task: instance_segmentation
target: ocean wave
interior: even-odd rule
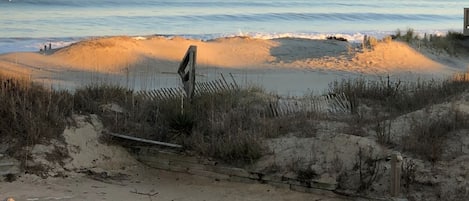
[[[0,54],[4,53],[13,52],[25,52],[38,51],[46,46],[50,44],[52,48],[59,48],[67,46],[71,44],[85,39],[85,37],[81,38],[72,38],[66,37],[68,38],[0,38]]]
[[[269,1],[265,2],[241,1],[221,1],[217,2],[211,1],[201,1],[175,0],[171,1],[151,0],[98,0],[100,1],[92,0],[81,0],[79,1],[69,0],[7,0],[4,2],[13,3],[19,5],[51,6],[83,7],[112,7],[117,5],[122,6],[142,7],[149,6],[176,7],[242,7],[258,7],[273,6],[278,7],[292,4],[288,1],[280,1],[273,3]]]
[[[333,36],[346,39],[350,42],[362,42],[365,35],[374,37],[380,39],[395,34],[397,30],[395,31],[380,31],[358,32],[339,33],[333,32],[305,32],[301,33],[289,32],[274,33],[254,32],[242,32],[241,30],[236,33],[212,34],[204,34],[168,35],[158,35],[163,36],[170,38],[177,36],[190,39],[204,40],[205,41],[210,40],[214,40],[219,38],[234,37],[249,37],[257,39],[262,39],[267,40],[285,38],[295,38],[317,40],[326,40],[328,37]],[[422,37],[426,34],[430,34],[438,36],[444,36],[449,30],[415,30],[415,34]]]
[[[462,15],[450,15],[428,14],[407,14],[385,13],[364,13],[360,12],[354,13],[322,13],[300,12],[269,12],[267,13],[262,13],[242,14],[238,13],[230,14],[215,14],[193,15],[181,15],[159,16],[141,16],[147,19],[170,20],[180,21],[189,19],[196,21],[232,21],[261,22],[284,21],[328,21],[332,22],[343,21],[355,22],[372,21],[400,21],[404,20],[409,21],[427,21],[431,20],[434,21],[455,20],[462,19]]]
[[[377,3],[373,0],[361,1],[360,2],[356,1],[334,0],[329,1],[315,0],[300,1],[282,0],[274,0],[268,1],[260,0],[238,1],[224,1],[202,0],[120,0],[82,0],[78,1],[72,0],[2,0],[0,3],[8,3],[18,5],[51,6],[84,7],[112,7],[116,6],[127,7],[146,7],[150,6],[167,7],[201,7],[205,8],[220,7],[229,7],[233,8],[248,7],[276,8],[295,7],[308,7],[315,8],[319,7],[338,8],[355,8],[353,7],[380,9],[394,8],[425,7],[433,8],[436,7],[449,7],[453,4],[462,4],[466,1],[454,1],[450,2],[444,1],[428,1],[424,2],[420,1],[408,1],[400,2],[384,0]]]
[[[323,32],[344,32],[349,33],[368,31],[389,31],[401,26],[410,27],[417,29],[444,29],[459,28],[463,19],[462,10],[467,0],[436,1],[432,0],[421,1],[365,0],[360,1],[338,0],[323,1],[319,0],[244,0],[234,1],[212,0],[82,0],[11,0],[0,0],[0,37],[80,37],[98,35],[127,35],[159,33],[164,34],[179,34],[192,33],[196,34],[215,33],[227,33],[241,29],[252,32],[290,32],[295,33],[312,31]]]

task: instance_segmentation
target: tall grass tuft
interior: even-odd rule
[[[417,35],[414,30],[409,28],[404,35],[400,30],[396,30],[395,38],[398,40],[404,41],[410,44],[417,44],[420,46],[422,44],[428,48],[435,50],[439,54],[445,52],[452,56],[458,56],[459,51],[464,51],[465,48],[461,45],[462,42],[465,38],[463,34],[458,32],[450,31],[449,30],[445,36],[431,35],[431,33],[428,37],[426,33],[422,39]]]
[[[59,138],[72,114],[97,114],[102,120],[106,129],[110,131],[149,139],[182,144],[188,149],[202,155],[216,158],[229,163],[244,164],[253,162],[261,156],[264,150],[262,143],[262,139],[294,133],[303,136],[313,136],[316,131],[314,119],[318,117],[312,114],[298,112],[284,117],[272,117],[266,109],[273,97],[259,88],[246,88],[213,92],[203,92],[196,95],[192,102],[179,98],[173,98],[157,101],[140,97],[130,90],[118,86],[106,85],[89,86],[78,89],[72,94],[66,91],[56,91],[34,84],[30,80],[14,79],[0,75],[1,84],[0,89],[0,135],[11,141],[12,147],[30,146],[54,138]],[[458,74],[453,79],[410,82],[393,80],[389,77],[378,80],[366,80],[362,78],[351,80],[344,80],[331,83],[329,92],[348,96],[355,116],[360,116],[358,109],[361,103],[377,105],[393,114],[400,114],[422,108],[428,105],[448,100],[452,96],[468,89],[469,81],[467,74]]]
[[[60,139],[60,135],[63,131],[66,125],[66,118],[72,115],[73,102],[73,98],[67,91],[56,91],[47,89],[39,85],[33,84],[30,80],[7,77],[0,74],[0,135],[3,140],[9,144],[9,148],[8,153],[13,156],[19,158],[23,157],[21,151],[23,147],[31,146],[38,143],[43,143],[47,142],[51,139]]]
[[[196,95],[192,103],[185,103],[182,110],[180,105],[172,105],[169,103],[163,104],[166,109],[160,110],[162,117],[162,124],[178,132],[168,133],[173,136],[169,137],[184,144],[193,150],[203,155],[210,156],[226,162],[240,164],[253,162],[261,156],[263,150],[261,141],[267,134],[263,131],[267,129],[262,126],[267,119],[261,115],[264,113],[263,106],[267,104],[263,98],[257,94],[258,90],[249,89],[204,93]],[[180,102],[176,100],[170,103]],[[174,115],[180,117],[174,119]]]
[[[440,103],[448,99],[452,96],[465,91],[469,89],[469,81],[464,79],[428,80],[419,80],[415,82],[406,82],[399,80],[392,80],[389,76],[378,80],[366,80],[362,78],[344,80],[331,83],[329,89],[331,93],[343,93],[347,95],[351,103],[353,112],[357,112],[356,109],[360,103],[370,103],[377,104],[384,108],[389,112],[396,114],[400,114],[420,109],[431,104]]]
[[[422,158],[434,162],[441,160],[441,156],[446,145],[446,142],[449,137],[450,132],[461,129],[465,129],[469,128],[469,116],[457,110],[452,110],[443,116],[439,116],[436,118],[420,119],[417,121],[412,122],[411,130],[409,134],[402,137],[402,145],[404,150],[413,153]]]
[[[266,116],[265,106],[268,105],[268,95],[259,88],[245,88],[237,90],[227,90],[215,92],[203,92],[195,95],[192,102],[179,98],[170,98],[162,100],[152,100],[139,97],[132,92],[119,87],[105,86],[90,86],[85,88],[77,90],[74,96],[75,100],[74,111],[80,113],[95,113],[101,117],[106,128],[110,131],[154,140],[183,144],[185,148],[202,155],[216,158],[222,161],[234,164],[244,164],[253,162],[260,157],[263,151],[261,140],[267,137],[278,135],[282,132],[289,132],[273,125],[281,125],[276,118]],[[122,107],[122,111],[113,111],[102,109],[105,104],[115,104]]]

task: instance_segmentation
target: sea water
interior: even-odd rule
[[[445,1],[433,0],[359,0],[355,1],[347,0],[197,0],[6,0],[0,0],[0,53],[16,51],[37,51],[46,44],[52,43],[53,47],[61,47],[88,37],[121,35],[138,36],[158,35],[177,36],[206,40],[220,37],[239,36],[247,36],[266,39],[285,37],[320,39],[333,35],[343,37],[351,41],[360,41],[364,35],[382,36],[392,34],[398,29],[405,30],[411,27],[419,33],[443,34],[449,30],[461,32],[463,24],[463,7],[469,7],[469,0],[449,0]]]

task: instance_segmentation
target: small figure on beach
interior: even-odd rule
[[[53,49],[51,47],[51,43],[49,43],[49,50]]]
[[[47,45],[44,45],[44,51],[47,51]]]

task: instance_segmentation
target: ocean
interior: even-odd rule
[[[449,30],[461,32],[463,25],[463,7],[469,7],[469,0],[450,0],[446,1],[432,0],[360,0],[354,1],[344,0],[198,0],[34,0],[0,0],[0,53],[16,51],[37,51],[46,44],[51,43],[55,47],[61,47],[90,37],[122,35],[137,36],[164,35],[169,37],[176,36],[206,40],[222,37],[237,36],[247,36],[266,39],[285,37],[320,39],[333,35],[343,37],[351,41],[360,41],[365,34],[380,37],[394,33],[398,29],[405,30],[411,27],[419,33],[444,34]]]

